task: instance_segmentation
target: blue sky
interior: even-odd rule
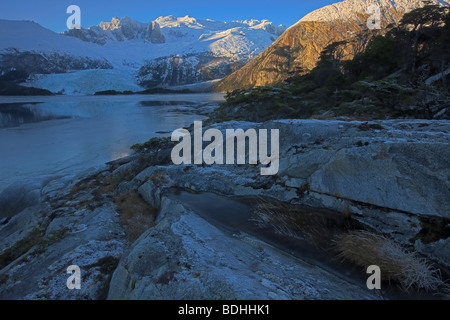
[[[66,12],[68,5],[77,5],[81,8],[82,18],[82,27],[87,27],[99,24],[100,21],[108,21],[115,16],[121,17],[128,16],[138,21],[149,22],[160,16],[169,15],[182,16],[189,15],[199,19],[207,18],[224,21],[251,19],[268,19],[277,24],[292,25],[308,13],[316,9],[340,0],[233,0],[225,0],[221,1],[213,0],[122,0],[47,0],[43,1],[37,0],[1,0],[0,5],[0,19],[21,20],[33,20],[45,27],[57,32],[66,31],[66,21],[69,16]]]

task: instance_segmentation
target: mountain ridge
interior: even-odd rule
[[[249,89],[253,87],[275,85],[281,83],[294,73],[305,72],[314,68],[323,49],[333,42],[351,40],[344,54],[350,59],[361,46],[361,41],[367,41],[367,39],[359,39],[359,34],[364,31],[368,32],[368,36],[382,33],[390,23],[397,23],[405,13],[424,5],[421,0],[345,0],[340,2],[318,9],[306,15],[284,32],[276,41],[260,54],[240,69],[234,72],[215,84],[212,89],[217,92],[228,92],[237,89]],[[381,30],[369,30],[363,22],[368,21],[369,15],[366,11],[372,5],[379,5],[381,13]],[[450,2],[441,0],[433,0],[432,3],[443,5],[450,5]]]
[[[281,24],[277,26],[267,19],[259,20],[255,19],[245,20],[234,20],[230,22],[220,21],[209,19],[197,19],[191,16],[179,17],[171,15],[168,16],[161,16],[154,20],[147,23],[138,21],[126,16],[122,18],[117,17],[113,17],[110,22],[101,22],[97,25],[92,26],[88,28],[73,29],[63,32],[64,35],[76,37],[87,42],[92,42],[103,45],[110,41],[122,41],[138,39],[142,39],[146,40],[147,36],[146,31],[158,29],[164,38],[165,36],[163,29],[167,29],[167,32],[177,37],[182,37],[183,33],[171,32],[173,28],[182,30],[186,28],[199,31],[192,33],[196,35],[201,30],[210,31],[224,31],[236,28],[245,28],[255,30],[262,30],[275,36],[281,35],[287,28]],[[166,41],[161,41],[160,44]]]
[[[87,29],[73,30],[58,34],[33,22],[0,20],[0,28],[5,31],[0,33],[0,80],[4,76],[17,83],[58,92],[73,94],[92,94],[98,91],[113,89],[118,91],[147,89],[149,84],[158,86],[183,85],[219,79],[241,66],[269,46],[287,27],[274,25],[268,20],[250,20],[226,22],[196,19],[189,16],[182,17],[164,16],[148,23],[144,23],[128,18],[112,18],[110,22],[103,22]],[[79,71],[98,70],[96,85],[84,85],[85,74]],[[146,72],[152,65],[156,66],[161,72]],[[118,78],[134,79],[129,86]],[[104,72],[99,69],[109,69],[113,71]]]

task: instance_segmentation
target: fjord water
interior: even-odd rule
[[[48,174],[75,174],[82,171],[131,154],[130,146],[136,143],[142,143],[155,136],[169,136],[174,129],[188,126],[194,122],[205,118],[204,111],[223,100],[223,94],[171,94],[167,95],[96,96],[9,97],[0,97],[0,192],[13,182]]]

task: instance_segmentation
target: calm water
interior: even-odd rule
[[[174,129],[188,126],[195,121],[205,119],[205,110],[212,110],[204,105],[212,106],[223,100],[223,95],[213,94],[191,94],[185,95],[107,96],[66,96],[44,97],[0,97],[0,191],[13,182],[39,175],[75,173],[130,154],[130,146],[136,143],[142,143],[155,136],[169,136]]]

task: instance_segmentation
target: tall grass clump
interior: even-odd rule
[[[398,282],[401,288],[407,292],[413,289],[422,290],[434,292],[439,290],[448,291],[448,286],[443,281],[439,269],[436,269],[430,262],[423,258],[419,257],[417,253],[408,251],[402,246],[391,239],[385,236],[363,230],[358,230],[339,236],[336,242],[336,248],[339,253],[338,256],[344,260],[366,268],[371,265],[376,265],[380,267],[382,280]]]
[[[121,220],[124,226],[129,241],[132,243],[136,240],[147,230],[155,225],[156,209],[147,203],[137,194],[132,192],[129,192],[115,198],[115,202],[121,213]]]
[[[337,236],[345,231],[350,227],[348,219],[340,215],[334,214],[326,210],[322,210],[315,208],[285,203],[277,200],[260,198],[252,205],[252,214],[257,224],[261,227],[270,227],[275,233],[292,238],[304,240],[317,249],[328,251],[328,249],[331,245],[333,240]]]

